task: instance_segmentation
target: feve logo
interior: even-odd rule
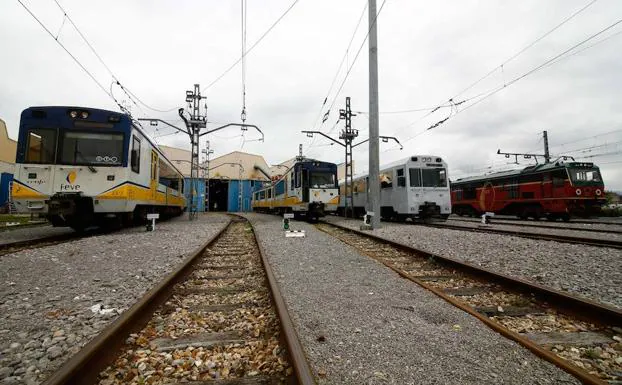
[[[75,171],[72,171],[67,174],[66,180],[69,184],[61,184],[59,188],[63,191],[76,191],[80,190],[80,185],[76,184],[74,185],[75,180],[77,179],[77,175]]]
[[[70,171],[72,172],[69,172],[66,178],[66,179],[69,184],[73,184],[77,176],[76,172],[74,171]]]

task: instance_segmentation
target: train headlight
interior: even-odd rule
[[[86,111],[82,111],[80,114],[80,117],[83,119],[87,119],[89,115],[90,114]]]
[[[78,114],[78,112],[76,111],[70,111],[69,115],[70,115],[71,118],[77,118]]]
[[[581,189],[577,188],[575,192],[577,196],[580,196],[582,193]]]
[[[602,192],[600,189],[596,189],[595,192],[595,193],[597,196],[601,196]]]

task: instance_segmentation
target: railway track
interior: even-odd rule
[[[74,232],[66,233],[43,237],[0,244],[0,256],[11,253],[14,253],[22,250],[31,249],[54,245],[74,240],[112,232],[115,230],[103,230],[95,229],[95,230],[79,233],[81,232]]]
[[[502,223],[498,224],[504,225],[517,226],[535,228],[570,231],[577,231],[588,232],[601,233],[622,234],[622,230],[608,229],[578,228],[574,227],[555,226],[552,222],[551,225],[543,224],[537,224],[537,222],[517,221],[511,221],[507,219],[501,219]],[[470,223],[481,223],[480,219],[452,218],[448,219],[452,221]],[[496,222],[501,218],[493,218],[492,221]]]
[[[438,228],[476,232],[509,235],[525,238],[560,242],[601,247],[606,247],[618,249],[622,249],[622,242],[616,240],[580,237],[562,235],[539,233],[521,231],[497,229],[489,227],[473,227],[457,225],[453,225],[444,223],[427,223],[423,226]]]
[[[317,228],[337,238],[356,249],[362,254],[373,258],[387,266],[403,277],[431,291],[440,297],[474,316],[499,333],[518,342],[539,356],[551,362],[570,373],[586,384],[622,384],[622,310],[597,303],[456,260],[431,254],[396,242],[334,224],[320,223]],[[395,311],[413,311],[407,308],[399,308]],[[453,327],[459,329],[459,324]]]
[[[622,225],[622,221],[618,221],[610,220],[612,221],[586,220],[582,220],[572,219],[568,222],[564,222],[562,223],[575,224],[587,224],[610,225],[615,225],[620,226]],[[548,223],[556,223],[543,220],[534,221],[532,220],[522,220],[516,217],[511,218],[509,217],[499,217],[497,215],[494,219],[498,221],[519,221],[524,222],[531,223],[540,221]],[[468,220],[468,217],[463,217],[452,215],[449,219],[456,220]]]
[[[134,383],[139,384],[208,383],[217,385],[232,384],[311,384],[315,383],[272,273],[255,238],[253,229],[246,220],[234,219],[229,225],[191,256],[176,270],[85,347],[44,383],[49,385],[97,383],[103,385]]]

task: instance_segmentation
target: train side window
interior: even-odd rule
[[[463,189],[463,198],[466,200],[476,199],[476,190],[475,186],[465,186]]]
[[[302,186],[306,188],[308,185],[309,187],[309,170],[305,169],[303,169],[302,172]]]
[[[406,179],[404,173],[404,169],[400,169],[402,168],[396,170],[397,180],[397,186],[400,187],[405,187],[406,185]]]
[[[268,199],[272,198],[272,189],[269,189],[267,192],[267,197]]]
[[[391,175],[388,173],[381,173],[380,176],[380,184],[382,189],[385,189],[392,188],[393,184],[392,185]]]
[[[461,201],[463,198],[463,191],[461,190],[457,190],[456,193],[456,199],[457,201]]]
[[[28,131],[26,154],[26,163],[31,163],[48,164],[55,163],[56,153],[56,148],[57,132],[53,129],[33,129]]]
[[[139,139],[135,136],[133,136],[131,155],[131,170],[136,173],[140,173],[140,161],[141,143],[140,139]]]
[[[158,157],[157,153],[154,151],[152,151],[151,156],[151,180],[155,180],[157,179],[157,175]]]
[[[421,187],[421,169],[414,168],[410,168],[409,171],[410,183],[410,187]]]

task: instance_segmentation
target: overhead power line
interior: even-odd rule
[[[72,25],[76,31],[82,39],[87,45],[91,51],[97,58],[117,84],[133,103],[138,106],[137,101],[145,107],[151,110],[164,113],[173,111],[178,109],[178,106],[167,110],[165,109],[158,109],[151,106],[145,103],[126,87],[122,84],[117,76],[113,72],[79,28],[63,7],[61,5],[58,0],[54,0],[59,9],[63,12],[64,16],[63,22],[65,17]]]
[[[330,86],[321,106],[317,117],[313,125],[313,129],[317,128],[318,121],[323,114],[322,113],[323,109],[327,102],[331,92],[335,84],[342,67],[346,62],[350,48],[353,42],[366,10],[368,4],[368,0],[365,0],[365,4],[351,37],[345,51],[340,63],[334,76],[331,82]],[[327,119],[323,119],[323,123],[327,120],[328,116],[325,113],[324,115]]]
[[[506,83],[491,90],[481,94],[480,95],[484,95],[476,101],[468,105],[454,114],[440,121],[424,130],[405,140],[404,142],[407,142],[417,136],[445,122],[450,118],[452,118],[461,113],[478,104],[506,88],[544,68],[569,52],[595,38],[618,25],[622,23],[622,19],[620,19],[576,44],[560,53],[548,60]],[[477,96],[468,100],[474,99],[480,96]]]
[[[383,1],[377,13],[368,29],[368,30],[360,46],[357,51],[355,56],[346,73],[344,78],[340,84],[340,85],[328,110],[332,110],[333,107],[350,74],[350,73],[356,62],[364,46],[364,45],[368,38],[372,28],[375,24],[386,3],[386,0]]]
[[[587,4],[564,19],[564,20],[542,35],[514,54],[476,81],[465,88],[459,92],[453,97],[454,99],[472,88],[479,83],[487,78],[495,72],[503,67],[518,57],[526,51],[545,38],[568,22],[589,7],[594,4],[597,0],[592,0]]]
[[[243,58],[251,52],[275,27],[291,10],[298,2],[300,0],[294,0],[292,3],[275,21],[261,36],[255,43],[232,64],[220,75],[200,91],[202,92],[206,91],[214,85],[230,72],[234,68],[241,62]]]
[[[551,29],[521,49],[477,80],[447,100],[450,102],[457,99],[461,95],[468,91],[481,82],[500,69],[503,70],[504,66],[511,62],[539,42],[568,22],[593,4],[598,0],[592,0],[587,4],[567,17]],[[431,115],[439,109],[443,108],[443,104],[439,104],[436,108],[431,109],[427,114],[399,129],[399,130],[409,127]],[[469,98],[472,100],[478,97],[473,98]],[[447,107],[446,102],[445,103],[445,107]]]
[[[39,24],[49,35],[74,61],[96,84],[103,92],[107,95],[118,105],[121,110],[126,110],[119,102],[95,77],[70,51],[66,48],[42,22],[21,0],[17,0],[22,6]]]

